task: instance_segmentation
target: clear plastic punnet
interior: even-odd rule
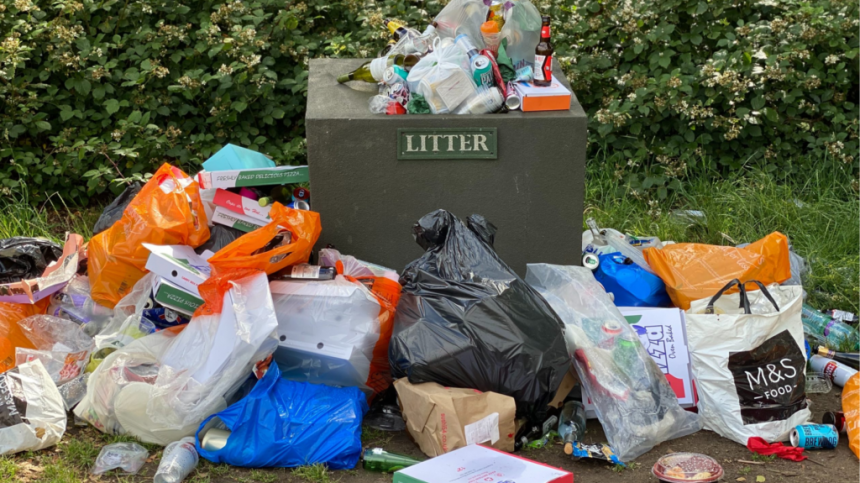
[[[664,375],[642,345],[637,334],[628,324],[590,270],[581,267],[540,264],[528,264],[526,282],[533,286],[549,303],[565,324],[565,338],[585,393],[593,403],[610,445],[621,461],[631,461],[660,443],[696,432],[703,427],[698,415],[683,410]]]

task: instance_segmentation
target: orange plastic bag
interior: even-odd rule
[[[844,413],[846,421],[849,444],[850,448],[859,459],[860,457],[860,372],[851,377],[843,389],[842,396],[842,409]]]
[[[150,243],[160,245],[189,245],[195,248],[209,239],[207,220],[197,182],[177,168],[165,163],[145,185],[126,208],[120,220],[107,230],[93,237],[88,246],[88,270],[92,292],[91,296],[96,302],[111,308],[123,297],[146,272],[145,265],[150,253],[141,243]]]
[[[690,243],[684,243],[669,245],[661,249],[653,248],[646,248],[643,253],[647,262],[654,271],[665,283],[667,292],[675,305],[684,310],[689,309],[691,301],[712,297],[731,280],[738,279],[743,282],[757,280],[766,285],[785,281],[791,276],[790,267],[788,241],[786,236],[778,232],[774,232],[743,248]],[[753,290],[759,287],[750,285],[747,289]],[[726,293],[737,292],[737,287]]]
[[[36,349],[31,342],[21,330],[18,321],[30,316],[45,314],[50,303],[50,296],[32,304],[8,303],[0,303],[0,374],[16,366],[15,349],[18,347]]]
[[[276,202],[269,213],[272,221],[268,224],[242,236],[221,249],[208,260],[211,267],[212,276],[223,276],[229,272],[244,269],[255,269],[271,274],[288,266],[307,262],[313,247],[321,233],[320,217],[317,212],[291,209]]]

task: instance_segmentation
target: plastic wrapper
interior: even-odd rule
[[[220,250],[208,259],[213,277],[233,272],[240,272],[250,269],[258,270],[271,274],[291,265],[307,262],[321,231],[319,214],[315,212],[288,208],[276,202],[270,211],[271,222],[237,239]]]
[[[62,255],[63,250],[61,246],[47,239],[26,237],[14,237],[0,240],[0,283],[11,283],[26,279],[39,277],[50,264],[58,260]]]
[[[80,326],[71,321],[46,315],[34,315],[18,322],[24,335],[31,341],[35,349],[17,348],[16,353],[17,364],[36,359],[41,360],[46,369],[51,375],[53,380],[56,384],[61,385],[80,375],[83,371],[90,353],[94,347],[93,339],[84,333]]]
[[[468,218],[468,226],[447,211],[438,210],[421,218],[413,228],[415,240],[427,252],[407,266],[401,277],[403,291],[395,319],[395,325],[389,353],[394,378],[407,377],[411,383],[435,382],[445,386],[491,391],[514,397],[519,415],[539,420],[569,369],[570,358],[563,339],[563,324],[549,305],[498,257],[493,246],[496,227],[477,214]]]
[[[440,37],[454,38],[458,35],[465,34],[471,38],[478,50],[483,50],[484,46],[481,30],[481,26],[486,20],[489,7],[481,0],[451,0],[434,19],[437,25],[436,32]],[[536,40],[532,47],[532,58],[534,55],[534,45],[538,45]]]
[[[60,386],[57,387],[63,400],[64,406],[67,411],[71,410],[83,399],[86,394],[87,380],[90,374],[83,374],[72,379]]]
[[[860,373],[852,376],[844,387],[842,393],[842,409],[845,415],[848,437],[849,446],[852,452],[860,459]]]
[[[324,385],[294,382],[281,378],[277,365],[272,365],[248,396],[225,410],[211,416],[205,420],[196,434],[199,455],[214,463],[226,463],[234,466],[258,468],[267,467],[293,467],[322,464],[334,470],[355,468],[361,453],[361,427],[363,415],[369,410],[365,396],[357,387],[335,388]],[[200,442],[209,428],[225,428],[231,432],[223,448],[213,451],[202,448]]]
[[[102,447],[91,471],[92,474],[98,476],[115,469],[120,469],[125,474],[136,474],[144,465],[148,457],[148,451],[142,446],[136,443],[127,442],[110,444]]]
[[[388,350],[396,307],[385,297],[372,292],[373,286],[390,285],[395,293],[399,291],[399,284],[389,279],[364,276],[361,281],[351,276],[339,275],[332,281],[296,280],[271,282],[270,286],[279,328],[280,344],[274,357],[286,379],[336,386],[357,386],[371,396],[386,389],[391,382]]]
[[[89,278],[85,275],[75,275],[63,289],[51,297],[51,304],[47,313],[53,316],[70,320],[80,325],[85,333],[92,337],[98,334],[113,315],[113,310],[96,303],[90,296]]]
[[[542,24],[541,16],[537,8],[527,0],[513,0],[511,9],[506,12],[506,21],[501,30],[502,39],[506,39],[506,52],[513,62],[515,70],[519,70],[534,63],[535,47],[540,41],[540,32]]]
[[[271,355],[277,344],[275,333],[277,323],[266,276],[258,271],[233,272],[230,277],[212,277],[199,287],[205,303],[184,328],[166,329],[136,340],[108,355],[89,377],[87,395],[74,412],[104,432],[115,434],[129,433],[144,441],[163,445],[191,435],[205,417],[227,406],[226,401],[239,387],[259,362]]]
[[[109,205],[104,208],[93,228],[93,235],[96,235],[110,228],[115,223],[120,220],[125,209],[132,200],[141,190],[143,185],[136,181],[127,186]]]
[[[802,287],[773,285],[754,291],[729,292],[744,284],[734,279],[708,298],[694,301],[685,315],[688,346],[699,398],[698,407],[706,428],[724,437],[745,445],[751,437],[760,437],[768,443],[786,441],[793,428],[808,421],[811,416],[805,390],[807,360],[801,315]]]
[[[90,277],[91,297],[98,303],[112,308],[130,291],[137,281],[145,275],[145,266],[150,253],[142,244],[146,242],[158,245],[189,245],[195,248],[210,238],[206,215],[202,205],[197,182],[179,169],[164,163],[127,206],[122,217],[107,230],[93,237],[88,244],[88,273]]]
[[[667,292],[676,306],[685,310],[689,308],[692,301],[711,297],[734,278],[743,282],[757,280],[766,285],[783,282],[791,277],[788,241],[784,234],[774,232],[769,235],[743,248],[691,243],[679,243],[660,248],[645,248],[643,252],[646,260],[653,270],[665,283]]]
[[[539,264],[529,264],[526,279],[545,298],[566,324],[565,339],[574,357],[573,363],[586,394],[592,401],[609,443],[621,461],[631,461],[660,443],[696,432],[703,427],[698,415],[687,412],[680,407],[675,394],[664,375],[642,345],[636,332],[626,321],[588,269],[580,267]]]
[[[48,307],[50,300],[46,298],[32,304],[8,303],[0,302],[0,373],[16,366],[15,352],[17,347],[32,349],[36,348],[22,331],[18,323],[21,320],[34,315],[44,314]]]
[[[3,397],[3,404],[0,404],[0,456],[26,451],[35,451],[52,446],[59,442],[65,432],[67,421],[62,398],[50,376],[39,361],[31,361],[0,374],[0,393]]]

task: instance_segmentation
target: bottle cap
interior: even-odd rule
[[[308,189],[302,187],[294,188],[292,195],[296,200],[300,200],[307,201],[310,197],[310,193]]]
[[[598,256],[592,253],[588,253],[583,255],[582,260],[582,266],[592,271],[597,269],[600,264]]]
[[[495,21],[492,20],[484,22],[481,26],[481,32],[489,34],[496,33],[500,32],[499,24]]]
[[[609,320],[604,323],[602,328],[603,332],[609,335],[615,336],[621,333],[623,329],[621,325],[618,321],[614,320]]]

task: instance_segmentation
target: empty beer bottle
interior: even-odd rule
[[[580,441],[585,431],[586,420],[584,407],[582,402],[575,400],[570,400],[565,403],[559,419],[558,432],[564,444],[564,453],[570,455],[573,451],[573,442]]]
[[[364,451],[363,456],[363,468],[366,470],[391,473],[410,466],[420,463],[420,461],[404,455],[388,452],[381,448],[372,448]]]
[[[534,79],[534,84],[538,86],[550,86],[552,83],[552,58],[554,50],[550,42],[550,16],[543,16],[540,41],[536,47],[535,54]]]
[[[404,38],[416,38],[422,34],[415,29],[409,28],[398,22],[387,19],[384,19],[383,22],[390,32],[395,41],[399,41]]]
[[[412,54],[399,54],[395,56],[385,57],[380,57],[364,63],[358,68],[352,72],[342,75],[337,78],[337,83],[345,83],[351,81],[361,81],[371,83],[377,83],[381,81],[384,73],[387,68],[393,65],[399,65],[408,71],[413,66],[418,62],[419,57]]]

